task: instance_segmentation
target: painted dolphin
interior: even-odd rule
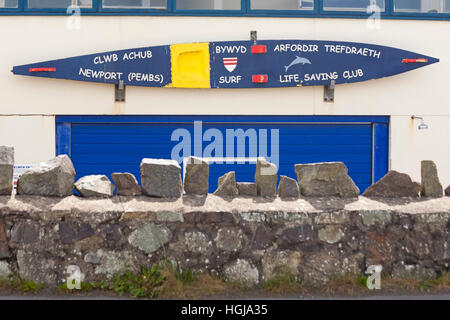
[[[296,59],[293,61],[287,66],[285,66],[285,72],[287,72],[289,68],[295,65],[300,64],[304,65],[305,64],[311,64],[311,62],[307,59],[302,57],[296,56]]]

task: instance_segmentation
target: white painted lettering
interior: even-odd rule
[[[109,55],[97,56],[93,59],[94,64],[102,64],[106,63],[117,62],[118,61],[118,57],[117,54],[107,54]]]
[[[346,54],[351,54],[365,56],[380,59],[381,55],[381,51],[377,51],[372,49],[366,48],[360,48],[342,45],[333,45],[325,44],[324,47],[325,47],[325,51],[329,53]]]
[[[242,79],[242,76],[220,76],[219,79],[219,83],[222,84],[239,84]]]
[[[358,69],[356,70],[350,70],[344,71],[343,76],[345,79],[349,80],[353,78],[357,78],[365,76],[364,75],[364,71],[363,73],[362,69]]]
[[[148,59],[152,58],[152,51],[150,50],[147,50],[143,51],[134,51],[126,53],[125,52],[122,58],[123,61],[128,60]]]
[[[279,83],[299,83],[300,81],[299,74],[290,74],[286,75],[280,75],[279,81],[281,82]]]
[[[164,78],[162,74],[154,74],[138,73],[132,72],[128,74],[128,81],[131,82],[135,81],[136,82],[153,82],[162,83]]]
[[[333,72],[329,73],[318,73],[308,74],[304,74],[304,81],[308,82],[309,81],[325,81],[334,80],[338,79],[338,73],[336,72]]]
[[[279,44],[274,48],[274,52],[318,52],[318,45],[297,44]]]
[[[89,69],[80,68],[78,75],[88,78],[104,80],[122,80],[122,77],[123,73],[121,72],[110,72],[100,71]]]
[[[217,54],[230,54],[239,53],[243,54],[247,52],[247,48],[245,46],[241,45],[242,46],[216,46],[216,48],[215,49]]]

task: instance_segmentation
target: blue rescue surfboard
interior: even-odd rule
[[[265,40],[260,41],[242,41],[197,43],[156,46],[107,52],[17,66],[13,67],[12,73],[19,75],[116,84],[121,82],[125,85],[156,87],[199,88],[257,88],[319,86],[328,85],[334,80],[336,84],[359,82],[391,76],[439,62],[439,59],[408,51],[389,47],[370,44],[330,41],[288,40]]]

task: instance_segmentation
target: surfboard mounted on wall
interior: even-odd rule
[[[412,52],[389,47],[370,44],[330,41],[278,40],[260,40],[180,44],[148,47],[107,52],[17,66],[11,71],[16,75],[116,84],[135,86],[189,88],[261,88],[315,86],[330,85],[334,79],[335,84],[359,82],[391,76],[439,62],[439,59]]]

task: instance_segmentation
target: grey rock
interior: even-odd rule
[[[241,212],[239,215],[242,220],[248,222],[264,222],[268,220],[268,219],[267,215],[263,212]]]
[[[55,260],[46,257],[43,252],[32,251],[27,251],[19,249],[17,252],[17,262],[19,271],[19,275],[24,279],[35,282],[38,284],[45,284],[54,285],[56,284],[58,269]]]
[[[93,236],[95,233],[89,224],[85,223],[81,223],[61,221],[58,225],[58,232],[60,239],[63,244],[70,244],[83,239]]]
[[[445,194],[446,196],[450,196],[450,184],[445,190]]]
[[[329,225],[324,228],[320,229],[318,235],[320,240],[327,243],[332,244],[339,242],[344,236],[344,232],[337,226],[333,225]]]
[[[435,251],[433,247],[433,240],[429,231],[428,226],[421,223],[416,223],[412,228],[412,232],[405,232],[404,239],[402,239],[400,249],[397,253],[400,257],[399,261],[407,261],[407,264],[414,264],[421,260],[430,259],[430,255],[431,257]],[[378,258],[376,254],[373,254],[372,260]],[[390,249],[390,244],[388,243],[386,247],[388,249]],[[368,241],[373,242],[374,237]],[[387,252],[380,252],[385,255]],[[382,259],[378,259],[378,261],[382,261]],[[379,240],[380,243],[385,244]],[[445,244],[445,241],[442,242]],[[395,247],[391,249],[395,249]]]
[[[138,182],[136,178],[133,174],[129,173],[112,173],[111,176],[117,189],[117,195],[126,196],[133,196],[140,195],[141,193],[141,189]]]
[[[300,195],[299,187],[297,181],[293,179],[286,176],[281,176],[280,178],[280,182],[278,188],[278,196],[283,199],[284,198],[298,198]]]
[[[399,264],[394,266],[392,272],[392,277],[396,279],[400,278],[404,278],[408,279],[412,278],[420,280],[435,279],[438,277],[434,269],[425,267],[420,265],[409,265]]]
[[[256,185],[255,183],[239,182],[237,184],[238,191],[240,196],[250,196],[254,197],[257,196],[257,190]]]
[[[376,183],[370,186],[363,194],[363,196],[368,197],[395,198],[411,197],[415,198],[419,197],[421,189],[420,184],[412,181],[409,175],[392,170],[387,173],[383,178]]]
[[[431,256],[433,260],[439,264],[448,266],[450,263],[450,241],[438,241],[433,241],[431,248]],[[447,235],[447,239],[449,239],[450,240],[450,236]],[[439,237],[441,238],[445,237],[443,235]]]
[[[317,214],[315,218],[314,219],[315,224],[321,225],[328,224],[342,224],[350,222],[350,217],[348,213],[344,211],[340,211],[338,212],[324,212]]]
[[[24,244],[28,244],[33,243],[37,241],[39,236],[39,225],[37,222],[30,220],[22,221],[15,224],[12,229],[11,234],[11,241],[17,243]]]
[[[300,225],[293,227],[288,228],[282,231],[281,236],[281,238],[289,244],[295,244],[300,242],[309,241],[313,239],[314,235],[314,230],[312,225],[310,224],[302,224],[304,225]]]
[[[122,233],[120,225],[112,224],[107,224],[105,225],[101,225],[100,227],[100,231],[103,236],[104,236],[106,240],[114,243],[120,240],[122,236]]]
[[[102,258],[104,255],[103,250],[101,249],[96,250],[98,251],[93,252],[89,252],[85,255],[84,260],[85,262],[94,264],[98,264],[100,263]]]
[[[13,174],[14,166],[14,147],[0,146],[0,195],[11,195],[12,189]]]
[[[0,261],[0,280],[7,280],[11,274],[11,270],[9,264],[5,261]]]
[[[133,265],[132,257],[130,253],[126,251],[125,252],[107,251],[99,250],[93,255],[87,259],[91,258],[96,262],[98,258],[98,262],[92,264],[96,264],[94,272],[95,274],[106,275],[107,278],[110,278],[115,275],[126,270],[130,269]]]
[[[257,189],[257,195],[263,197],[272,198],[276,198],[276,186],[278,179],[277,172],[277,168],[273,163],[268,162],[265,158],[261,157],[257,159],[255,177],[255,181]]]
[[[364,260],[364,255],[360,254],[356,254],[352,256],[340,257],[337,250],[321,250],[315,251],[308,256],[303,258],[303,263],[299,266],[301,278],[305,280],[309,285],[318,286],[322,286],[328,283],[332,279],[338,279],[344,276],[349,275],[357,276],[361,274],[362,270],[361,266]]]
[[[183,213],[179,212],[161,212],[159,210],[156,214],[156,220],[160,222],[184,222],[184,217]]]
[[[358,197],[360,191],[353,181],[348,175],[348,170],[344,163],[340,162],[330,162],[326,163],[304,164],[295,164],[295,170],[301,194],[308,197],[322,197],[337,196],[343,198],[351,198]]]
[[[275,240],[275,235],[270,228],[267,227],[263,225],[261,225],[257,227],[257,228],[254,235],[253,240],[252,248],[258,250],[266,249],[267,248],[271,246]]]
[[[142,192],[146,195],[153,197],[166,198],[178,198],[182,196],[181,168],[176,160],[153,159],[144,158],[140,164],[141,174],[141,178]]]
[[[365,258],[366,266],[375,265],[381,265],[386,269],[390,268],[395,259],[396,238],[396,234],[389,230],[385,230],[375,229],[374,231],[368,232],[365,235],[364,243],[365,247]]]
[[[186,165],[184,179],[184,190],[186,194],[203,195],[207,195],[209,188],[209,163],[203,159],[192,156],[188,158]]]
[[[9,258],[11,255],[8,244],[6,241],[0,241],[0,259],[7,258]]]
[[[17,193],[23,195],[33,195],[48,196],[63,197],[72,195],[74,186],[75,172],[71,159],[66,155],[61,155],[41,164],[37,167],[31,169],[20,175],[17,184]]]
[[[124,257],[119,253],[112,252],[114,253],[110,255],[107,255],[104,262],[95,267],[94,273],[97,274],[105,274],[107,278],[112,278],[113,276],[126,270],[129,268],[129,264],[126,262],[128,261],[126,257]]]
[[[7,258],[8,258],[11,256],[11,252],[10,254],[8,243],[6,235],[5,228],[4,224],[2,220],[0,220],[0,259]]]
[[[115,188],[107,176],[103,175],[89,175],[81,178],[75,183],[75,187],[78,192],[84,197],[101,197],[105,198],[112,197],[114,193]]]
[[[227,228],[222,228],[218,230],[216,238],[214,240],[218,249],[231,252],[236,252],[242,249],[244,243],[246,238],[242,230],[238,228],[233,228],[225,227]]]
[[[416,216],[418,223],[423,224],[430,226],[433,225],[438,225],[442,231],[444,229],[448,230],[447,223],[450,222],[450,218],[448,214],[442,213],[423,213],[425,214],[420,214]]]
[[[204,254],[210,252],[212,248],[212,243],[204,233],[196,231],[191,231],[193,232],[186,232],[185,235],[185,241],[187,248],[187,250],[191,252],[196,253]]]
[[[184,218],[185,222],[189,224],[193,223],[200,224],[214,224],[218,225],[234,223],[235,222],[235,218],[233,214],[229,212],[189,212],[184,214]]]
[[[360,216],[364,225],[369,226],[378,225],[383,226],[391,222],[392,218],[391,214],[389,211],[379,210],[361,210],[359,213]]]
[[[436,165],[433,161],[427,160],[423,160],[425,161],[421,161],[421,183],[422,189],[421,196],[426,197],[432,197],[437,198],[443,196],[443,189],[439,179]]]
[[[263,280],[269,280],[278,274],[282,275],[288,273],[294,276],[298,276],[299,272],[298,269],[302,261],[300,252],[296,251],[286,250],[288,251],[281,251],[269,250],[264,256],[262,260],[263,276]]]
[[[301,213],[278,211],[279,212],[275,212],[271,215],[271,219],[273,223],[289,223],[308,224],[312,224],[312,219],[308,213]]]
[[[215,195],[223,197],[234,197],[238,195],[239,191],[236,185],[235,174],[234,170],[224,175],[218,179],[218,187],[214,194]]]
[[[171,231],[167,228],[163,226],[158,226],[153,223],[148,223],[140,228],[132,232],[128,239],[128,241],[132,246],[136,247],[145,252],[150,253],[154,252],[169,242],[172,237]]]
[[[258,269],[245,259],[237,259],[235,262],[229,265],[224,268],[224,273],[227,280],[231,282],[235,282],[249,286],[256,285],[259,281],[259,274]]]

